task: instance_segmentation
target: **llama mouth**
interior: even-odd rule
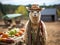
[[[36,19],[39,17],[32,17]]]
[[[38,17],[33,17],[33,20],[36,21],[38,20]]]

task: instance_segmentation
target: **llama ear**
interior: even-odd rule
[[[29,11],[30,11],[30,8],[28,7],[25,8]]]

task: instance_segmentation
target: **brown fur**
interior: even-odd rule
[[[34,30],[36,34],[35,37],[38,36],[39,34],[40,38],[38,39],[37,37],[37,41],[38,40],[40,40],[36,42],[36,45],[41,45],[45,45],[46,39],[46,34],[47,36],[46,32],[45,25],[41,20],[40,18],[41,18],[40,10],[38,13],[36,10],[30,10],[29,17],[29,21],[27,23],[25,29],[26,27],[25,37],[24,38],[26,45],[32,45],[31,42],[32,41],[31,38],[31,30],[33,32]],[[40,30],[43,30],[43,34],[42,36],[42,31]],[[40,25],[41,22],[42,25]],[[33,45],[35,45],[34,43]],[[40,27],[41,27],[41,28],[40,29]],[[38,30],[39,30],[40,31],[38,31]],[[37,34],[38,32],[38,35]],[[38,43],[39,44],[37,44],[37,43]]]

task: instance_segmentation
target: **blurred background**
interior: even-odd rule
[[[8,19],[13,21],[15,20],[16,21],[16,20],[20,20],[19,23],[22,22],[23,24],[25,24],[29,18],[28,18],[29,15],[28,14],[29,13],[28,10],[26,9],[26,7],[31,7],[32,4],[38,4],[42,8],[44,8],[44,10],[43,11],[41,11],[41,20],[43,20],[46,26],[47,34],[48,34],[48,40],[47,40],[47,45],[60,45],[60,0],[0,0],[0,30],[1,30],[3,31],[6,30],[6,28],[2,28],[4,25],[9,25],[7,24],[8,22],[6,23],[6,22]],[[21,16],[16,16],[17,14],[20,14]],[[12,15],[12,16],[9,16],[9,14]],[[16,19],[16,18],[18,18]],[[13,16],[13,17],[12,16]],[[12,17],[12,18],[11,18]],[[6,18],[7,18],[7,19]],[[6,20],[5,20],[6,19]],[[11,21],[10,21],[11,22]]]

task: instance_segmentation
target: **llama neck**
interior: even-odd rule
[[[31,27],[34,29],[38,29],[39,25],[39,23],[35,24],[31,23]]]

